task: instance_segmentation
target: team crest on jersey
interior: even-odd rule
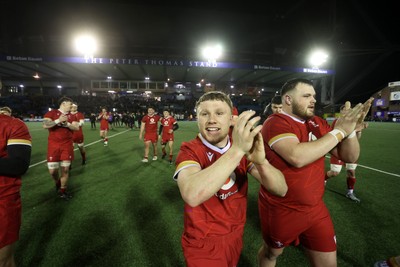
[[[209,152],[206,153],[209,160],[211,162],[214,155],[213,153]]]
[[[275,245],[279,248],[283,247],[284,244],[283,243],[279,241],[275,241]]]
[[[315,122],[311,120],[308,122],[314,127],[320,127],[318,126],[320,125]]]

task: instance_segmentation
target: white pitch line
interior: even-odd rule
[[[400,175],[398,174],[392,173],[377,169],[363,165],[359,164],[356,165],[367,169],[368,169],[378,172],[390,175],[397,177],[400,177]],[[326,158],[330,158],[331,157],[327,155]]]
[[[358,164],[358,166],[368,169],[378,172],[394,176],[399,177],[400,177],[400,175],[398,174],[396,174],[388,172],[381,170],[366,166]]]
[[[43,161],[30,165],[29,168],[34,167],[36,166],[47,162],[47,160],[43,160]],[[111,138],[124,133],[128,131],[129,131],[131,130],[126,130],[124,131],[119,133],[113,134],[115,135],[108,136],[108,138]],[[97,143],[103,140],[97,140],[99,141],[95,141],[84,146],[85,147],[87,147]],[[78,150],[78,148],[75,148],[74,151]]]
[[[400,175],[398,174],[388,172],[374,168],[359,164],[357,165],[359,166],[368,169],[378,172],[397,177],[400,177]],[[46,160],[30,165],[29,168],[45,163],[48,160]],[[125,131],[118,133],[108,137],[109,138],[111,138],[124,133],[131,130],[125,130]],[[99,142],[103,140],[99,140],[94,142],[93,142],[86,145],[84,146],[86,147],[90,146]],[[78,148],[75,148],[74,151],[78,150]],[[327,158],[330,158],[328,155]]]

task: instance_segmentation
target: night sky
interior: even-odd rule
[[[101,37],[100,48],[103,56],[126,56],[156,54],[196,58],[201,44],[205,42],[221,42],[226,51],[224,61],[237,62],[253,62],[269,64],[277,66],[304,66],[307,54],[314,48],[323,47],[330,55],[329,62],[323,68],[336,70],[335,90],[336,102],[342,102],[347,99],[356,102],[362,101],[391,82],[400,80],[399,62],[400,40],[400,18],[394,5],[396,1],[363,1],[359,0],[339,1],[298,1],[288,0],[255,2],[247,1],[240,3],[216,1],[209,3],[189,1],[180,4],[169,1],[156,4],[142,3],[138,1],[39,1],[0,1],[2,12],[0,19],[0,53],[39,56],[75,56],[70,43],[73,35],[86,30],[94,32]]]

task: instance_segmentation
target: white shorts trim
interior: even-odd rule
[[[69,161],[61,161],[60,166],[63,167],[69,167],[71,164],[71,162]]]
[[[60,164],[58,163],[60,162],[49,162],[47,163],[48,169],[59,169]]]

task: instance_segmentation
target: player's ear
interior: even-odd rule
[[[292,97],[290,95],[286,94],[284,97],[284,100],[287,105],[291,105],[292,101]]]

